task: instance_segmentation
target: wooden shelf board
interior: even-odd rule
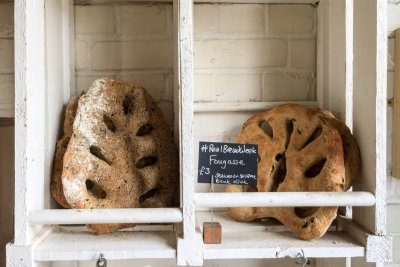
[[[52,232],[39,243],[34,249],[34,259],[38,261],[52,261],[75,260],[94,260],[98,258],[100,252],[104,254],[107,259],[122,259],[167,258],[176,258],[176,237],[175,232],[171,231],[155,232],[131,232],[125,231],[101,235],[97,235],[87,232],[67,231],[61,230],[56,232]]]
[[[256,3],[275,4],[316,4],[319,0],[194,0],[193,3],[235,3],[252,4]],[[107,4],[111,1],[107,0],[74,0],[74,5],[98,5]],[[172,0],[114,0],[113,4],[122,4],[142,2],[154,3],[161,2],[172,2]]]
[[[303,249],[305,257],[312,258],[322,258],[326,257],[330,258],[341,257],[361,257],[365,255],[365,248],[348,238],[344,232],[328,232],[322,238],[311,241],[298,240],[291,232],[269,232],[265,231],[249,232],[225,232],[222,228],[222,243],[217,245],[204,245],[204,259],[227,259],[250,258],[272,258],[295,257]]]
[[[251,258],[272,258],[295,257],[302,249],[307,257],[327,257],[331,258],[338,257],[361,257],[365,255],[365,248],[350,238],[344,232],[336,231],[336,226],[331,226],[326,234],[320,239],[309,241],[300,240],[288,231],[286,227],[277,223],[273,220],[251,222],[247,223],[239,222],[232,220],[226,212],[214,212],[213,221],[221,223],[222,229],[222,243],[217,245],[204,245],[204,259],[228,259]],[[211,221],[211,212],[197,212],[196,215],[198,229],[202,231],[203,221]]]
[[[268,218],[251,222],[241,222],[233,220],[229,215],[227,211],[219,211],[213,212],[213,216],[210,211],[196,211],[196,217],[198,229],[202,232],[203,222],[209,222],[212,220],[220,223],[222,227],[224,232],[237,232],[239,228],[241,232],[255,232],[259,231],[278,232],[287,232],[288,228],[277,221],[273,219]],[[336,220],[328,229],[328,231],[337,231]]]
[[[193,108],[195,113],[214,112],[256,112],[263,111],[267,109],[270,109],[283,104],[292,103],[313,107],[318,107],[318,101],[273,101],[271,102],[193,102]]]

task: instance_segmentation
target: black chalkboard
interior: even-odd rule
[[[222,143],[212,142],[199,142],[199,149],[198,181],[198,183],[211,183],[211,177],[213,177],[213,183],[218,184],[257,185],[258,146],[250,144]]]

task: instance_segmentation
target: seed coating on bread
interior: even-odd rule
[[[66,108],[63,129],[63,135],[61,139],[57,142],[55,155],[53,163],[53,169],[50,188],[52,194],[54,198],[62,207],[66,208],[70,208],[69,204],[65,198],[61,179],[63,168],[63,158],[68,146],[73,130],[73,122],[75,118],[78,102],[80,96],[76,96],[71,98]]]
[[[73,126],[73,130],[63,160],[63,167],[61,177],[64,197],[70,208],[80,209],[95,208],[151,208],[172,206],[178,183],[179,167],[177,148],[174,144],[172,134],[158,106],[144,88],[126,82],[105,78],[95,81],[87,92],[80,97]],[[88,226],[96,232],[101,233],[109,232],[132,226],[132,224],[98,224]]]

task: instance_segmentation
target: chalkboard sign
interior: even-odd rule
[[[229,143],[199,142],[199,155],[198,178],[198,183],[211,183],[211,177],[213,177],[213,183],[218,184],[257,185],[258,145],[243,144]]]

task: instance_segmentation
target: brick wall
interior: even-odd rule
[[[13,42],[14,36],[13,9],[13,3],[4,1],[0,1],[0,96],[0,117],[13,117],[14,113],[14,40]]]
[[[143,85],[155,99],[165,115],[169,125],[173,126],[173,53],[172,38],[173,34],[172,23],[172,4],[150,4],[116,5],[75,6],[75,36],[76,92],[87,90],[94,79],[101,77],[108,76],[129,81]]]
[[[202,102],[271,101],[315,100],[316,54],[316,9],[310,5],[239,4],[196,4],[194,10],[194,36],[195,90],[194,95],[195,101]]]

